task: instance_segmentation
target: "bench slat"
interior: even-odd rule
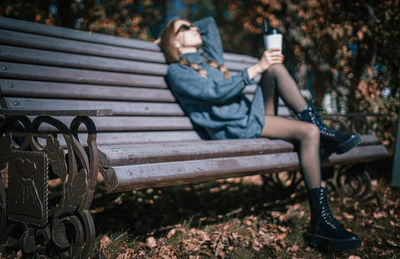
[[[138,132],[124,132],[123,134],[119,133],[111,132],[99,132],[97,135],[97,139],[96,141],[99,146],[104,145],[128,144],[141,143],[159,143],[183,141],[188,141],[201,140],[201,139],[197,132],[193,130],[189,130],[185,131],[160,131]],[[87,138],[87,134],[83,133],[80,133],[79,136],[83,144]]]
[[[159,131],[166,130],[164,131],[179,130],[192,130],[193,127],[188,117],[163,117],[155,116],[151,117],[145,116],[107,116],[105,117],[93,117],[92,119],[96,126],[97,132],[108,131]],[[66,125],[70,125],[74,117],[55,117]],[[44,124],[40,128],[40,130],[47,131],[55,131],[54,127]],[[86,130],[82,125],[78,130],[85,132]]]
[[[5,69],[0,69],[0,78],[19,79],[33,80],[62,82],[83,83],[105,85],[130,86],[150,87],[159,88],[167,88],[166,82],[165,82],[163,77],[159,76],[143,75],[136,75],[124,73],[97,71],[78,69],[53,67],[47,66],[22,64],[0,61],[0,67]]]
[[[63,110],[72,109],[76,110],[78,109],[82,110],[95,109],[105,109],[112,110],[112,114],[117,116],[121,115],[125,116],[132,115],[143,115],[147,116],[151,115],[160,116],[186,116],[179,104],[175,103],[134,102],[110,101],[77,100],[53,99],[31,98],[24,98],[4,97],[2,103],[3,107],[9,109],[22,109],[27,110],[31,109],[35,110]],[[290,112],[287,107],[279,106],[278,109],[278,114],[282,116],[289,116]]]
[[[267,173],[298,169],[299,163],[297,153],[291,151],[290,153],[268,154],[262,155],[220,158],[159,163],[110,167],[106,172],[105,182],[109,192],[116,192],[155,187],[193,183],[232,177],[238,177],[260,173]],[[380,144],[375,146],[363,146],[357,147],[344,154],[338,155],[332,155],[330,161],[322,164],[325,166],[336,164],[347,163],[357,161],[373,161],[387,156],[387,150]]]
[[[96,43],[104,45],[116,46],[123,47],[140,49],[160,52],[159,46],[153,43],[140,40],[131,39],[96,33],[74,30],[75,29],[64,28],[56,26],[52,26],[36,23],[2,17],[0,17],[0,28],[6,30],[42,35],[60,38]],[[245,55],[241,55],[232,53],[224,53],[224,59],[228,61],[245,62],[250,64],[254,64],[259,61],[256,58]]]
[[[294,147],[291,143],[281,140],[272,140],[265,138],[260,138],[256,139],[221,140],[207,141],[195,141],[179,143],[163,143],[127,145],[126,144],[105,146],[99,148],[100,153],[99,157],[101,164],[106,167],[145,163],[165,162],[170,161],[191,160],[220,157],[224,156],[255,155],[271,153],[292,152]],[[379,144],[378,140],[370,135],[362,135],[360,146],[365,145],[370,145]]]
[[[0,38],[0,48],[0,59],[7,61],[24,62],[37,64],[52,65],[56,65],[87,68],[103,70],[157,74],[165,76],[167,67],[162,53],[151,52],[143,50],[124,49],[120,48],[118,54],[114,52],[110,53],[105,52],[104,45],[85,43],[92,46],[79,51],[72,52],[68,45],[81,46],[80,42],[69,41],[67,46],[63,46],[67,40],[50,38],[45,40],[31,39],[31,34],[24,34],[15,39],[5,38],[11,33],[0,29],[0,33],[7,33]],[[253,65],[246,62],[240,62],[228,61],[224,63],[230,71],[240,71],[247,67]],[[157,54],[163,56],[154,61],[153,54]],[[44,47],[49,45],[50,41],[52,45],[47,48]],[[17,41],[17,45],[11,40]],[[116,48],[111,46],[105,46],[111,48]],[[24,35],[24,39],[19,39]],[[6,46],[11,44],[13,46]],[[53,44],[60,44],[61,46]]]
[[[161,52],[138,49],[123,47],[110,46],[101,44],[65,39],[51,37],[5,30],[0,30],[0,43],[2,44],[30,48],[34,48],[38,49],[60,51],[79,54],[106,57],[110,57],[124,59],[137,60],[150,62],[163,63],[165,64],[165,57]]]
[[[322,166],[327,166],[331,165],[353,163],[368,162],[384,158],[388,156],[388,152],[386,148],[382,145],[365,145],[361,146],[358,146],[347,152],[342,154],[334,154],[329,157],[329,161],[322,162]]]
[[[10,98],[8,97],[3,99],[9,109],[23,109],[54,110],[79,109],[107,109],[112,110],[113,115],[157,115],[180,116],[184,116],[184,113],[178,104],[174,103],[159,103],[137,102],[123,102],[101,101],[75,100],[49,99],[16,98]]]
[[[100,70],[118,72],[141,74],[148,74],[165,76],[167,71],[167,64],[160,64],[138,61],[131,61],[112,58],[89,56],[78,54],[65,53],[52,51],[32,49],[23,48],[0,45],[0,60],[12,62],[17,62],[50,66],[54,66]]]
[[[120,87],[108,85],[101,86],[97,85],[50,82],[4,79],[0,79],[0,90],[2,96],[35,98],[86,99],[106,100],[133,101],[171,102],[177,102],[169,89],[155,89],[132,87]]]
[[[126,165],[141,164],[162,162],[191,160],[204,159],[220,157],[255,155],[274,153],[293,152],[293,144],[282,140],[271,140],[264,138],[258,139],[222,140],[168,143],[124,145],[104,146],[99,146],[99,159],[101,164],[106,167]]]
[[[0,108],[0,114],[6,115],[25,116],[99,116],[112,115],[111,110],[107,109],[91,109],[93,110],[81,109],[82,110],[77,109],[61,110],[62,109],[54,110],[50,110],[32,109],[26,110],[4,109]]]
[[[269,154],[264,155],[233,157],[208,159],[200,160],[179,161],[175,162],[146,164],[125,166],[113,167],[106,170],[105,181],[107,188],[109,192],[116,192],[156,187],[194,183],[215,180],[223,178],[238,177],[260,173],[274,172],[294,169],[298,167],[298,156],[294,151],[289,153]]]
[[[136,48],[159,51],[159,47],[155,44],[149,42],[138,40],[125,38],[97,33],[95,33],[66,28],[56,26],[52,26],[20,20],[12,19],[10,18],[0,17],[0,28],[7,30],[10,30],[22,32],[55,37],[67,39],[72,39],[82,41],[97,43],[108,45],[121,46],[125,47]]]

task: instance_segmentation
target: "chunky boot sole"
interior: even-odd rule
[[[330,155],[334,153],[341,154],[346,152],[357,146],[361,141],[361,139],[359,135],[354,136],[356,137],[351,138],[346,141],[334,146],[321,147],[321,153],[320,151],[321,159],[323,160],[327,159]]]
[[[309,241],[309,246],[314,247],[318,246],[318,245],[327,249],[340,250],[348,250],[357,249],[361,247],[361,240],[359,239],[334,239],[316,234],[312,235]]]

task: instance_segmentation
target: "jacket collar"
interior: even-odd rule
[[[185,59],[190,63],[195,63],[200,64],[205,62],[204,57],[200,54],[202,53],[196,52],[192,52],[194,53],[186,53],[179,56],[180,59],[184,58]]]

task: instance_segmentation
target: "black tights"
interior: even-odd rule
[[[265,125],[262,131],[261,136],[272,138],[277,138],[297,141],[300,145],[299,153],[301,166],[304,178],[308,189],[312,189],[321,186],[320,158],[319,157],[319,129],[313,124],[296,120],[276,116],[277,102],[279,96],[284,100],[287,106],[297,113],[302,111],[307,107],[307,103],[301,95],[297,85],[289,74],[284,65],[278,64],[273,64],[267,71],[263,73],[260,84],[263,91],[265,110]]]

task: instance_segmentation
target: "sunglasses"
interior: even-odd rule
[[[188,25],[186,24],[182,24],[184,25],[181,25],[175,34],[176,35],[178,35],[180,32],[185,31],[189,31],[192,27],[196,27],[196,26],[192,24]]]

